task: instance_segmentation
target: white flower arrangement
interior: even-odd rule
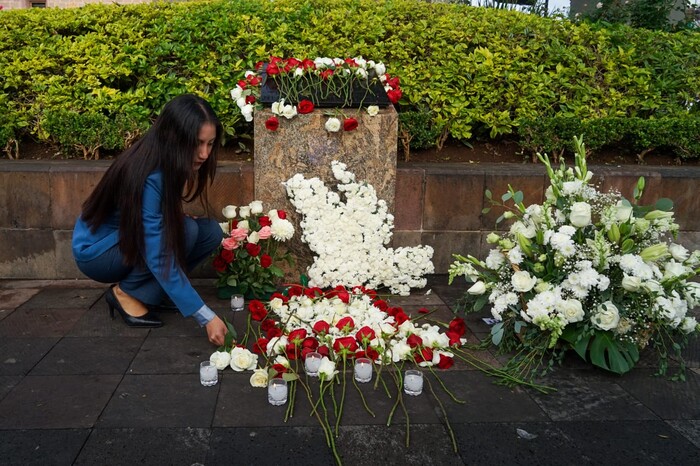
[[[499,220],[511,218],[515,221],[506,235],[490,234],[486,240],[495,246],[484,261],[472,256],[454,255],[457,259],[449,269],[450,283],[460,275],[475,283],[467,290],[464,300],[467,310],[478,311],[490,303],[492,316],[498,322],[491,329],[491,342],[505,351],[519,351],[506,368],[517,374],[534,373],[549,350],[552,357],[561,356],[566,349],[574,349],[581,357],[602,368],[617,373],[628,372],[639,359],[639,351],[650,345],[659,351],[659,374],[666,373],[669,353],[680,360],[680,371],[675,377],[683,378],[682,348],[686,346],[688,337],[700,329],[691,312],[700,302],[700,284],[695,282],[700,262],[700,251],[690,252],[681,245],[671,242],[680,228],[674,221],[671,200],[661,199],[653,206],[636,205],[643,193],[644,179],[640,178],[635,189],[633,205],[616,192],[602,193],[589,183],[592,176],[586,165],[584,144],[577,139],[576,168],[566,168],[564,161],[555,172],[546,156],[540,156],[551,181],[544,204],[525,207],[522,192],[509,189],[500,202],[494,201],[490,192],[485,193],[492,204],[508,209]]]
[[[386,286],[395,294],[408,295],[411,288],[426,286],[424,275],[434,272],[432,261],[433,249],[429,246],[387,248],[393,227],[393,216],[388,211],[386,201],[378,199],[375,189],[369,184],[356,182],[354,174],[348,171],[344,163],[332,161],[333,175],[338,182],[337,192],[331,190],[318,178],[307,179],[298,173],[284,183],[290,202],[303,217],[301,224],[303,240],[315,255],[313,265],[308,269],[309,285],[323,287],[364,285],[371,288]]]

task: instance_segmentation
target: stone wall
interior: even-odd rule
[[[454,253],[469,253],[483,257],[487,252],[486,235],[493,230],[498,213],[493,211],[485,215],[480,212],[489,205],[482,193],[489,188],[497,197],[506,192],[508,184],[524,192],[526,204],[542,202],[547,180],[542,166],[533,164],[517,165],[409,164],[398,162],[395,197],[395,223],[393,246],[414,246],[427,243],[435,248],[434,262],[437,273],[446,273]],[[72,228],[82,203],[109,165],[109,161],[18,161],[0,160],[0,279],[57,279],[84,278],[74,265],[70,247]],[[630,199],[638,176],[645,176],[647,188],[642,202],[649,203],[661,197],[668,197],[674,201],[677,222],[681,225],[680,242],[690,248],[700,249],[700,197],[695,194],[700,173],[699,167],[624,167],[590,166],[595,181],[605,190],[616,188]],[[221,208],[227,204],[244,205],[255,199],[253,163],[224,162],[220,166],[210,194],[214,216],[221,217]],[[201,215],[202,208],[191,205],[189,212]],[[205,268],[198,272],[200,277],[212,273]]]

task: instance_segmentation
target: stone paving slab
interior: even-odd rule
[[[57,337],[47,338],[38,338],[40,337],[28,338],[4,337],[0,339],[0,375],[25,375],[42,359],[59,340]]]
[[[85,308],[63,308],[59,309],[49,308],[30,308],[20,307],[13,312],[0,322],[0,337],[4,338],[9,337],[61,337],[68,333],[79,319],[88,310]]]
[[[152,331],[144,341],[128,370],[129,374],[191,374],[193,379],[198,377],[200,362],[209,359],[215,348],[209,343],[205,337],[160,337],[158,331]]]
[[[23,309],[87,309],[94,305],[102,296],[104,292],[104,289],[84,288],[67,288],[47,287],[41,289],[37,294],[33,296],[20,306]]]
[[[83,376],[69,375],[57,376],[27,376],[6,395],[0,403],[0,429],[40,429],[85,428],[92,427],[118,384],[122,376],[106,375]]]
[[[650,369],[637,369],[620,378],[618,384],[662,419],[669,420],[675,419],[700,420],[700,375],[687,370],[685,382],[674,382],[661,377],[653,377],[655,371]]]
[[[700,449],[700,420],[671,420],[666,422],[678,432]]]
[[[22,380],[23,376],[0,376],[0,401]]]
[[[0,321],[2,320],[13,311],[41,290],[38,287],[33,289],[0,289]]]
[[[95,465],[128,466],[139,464],[154,465],[179,464],[184,465],[207,464],[206,459],[209,448],[210,429],[185,427],[187,428],[131,428],[109,429],[98,428],[93,430],[74,464],[79,465]]]
[[[34,465],[38,466],[65,465],[72,464],[79,453],[90,433],[90,429],[51,429],[49,430],[0,430],[0,458],[3,465],[11,466],[25,466]]]
[[[143,428],[176,427],[211,427],[219,386],[202,387],[199,381],[198,369],[189,374],[159,375],[125,375],[100,417],[96,425],[100,428],[116,428],[120,427]]]
[[[32,375],[77,375],[110,374],[119,375],[124,374],[143,343],[143,338],[135,337],[68,337],[60,340],[30,373]]]

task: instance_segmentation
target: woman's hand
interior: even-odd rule
[[[206,324],[206,329],[208,336],[209,341],[215,345],[220,346],[224,344],[225,339],[224,339],[227,332],[227,328],[222,319],[217,316],[215,316],[211,321]]]

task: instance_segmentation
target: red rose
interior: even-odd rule
[[[272,264],[272,257],[267,254],[263,254],[260,259],[261,266],[264,268],[269,268]]]
[[[320,76],[322,79],[322,80],[326,80],[329,78],[333,75],[334,71],[330,69],[326,69],[326,70],[321,71]]]
[[[347,58],[343,61],[350,66],[352,66],[357,67],[358,65],[356,61],[352,58]]]
[[[262,78],[256,75],[252,74],[251,74],[246,77],[246,81],[251,85],[253,86],[257,86],[261,84]]]
[[[407,316],[404,311],[399,308],[399,310],[394,316],[396,323],[397,328],[399,326],[403,323],[409,320],[408,314]]]
[[[294,343],[288,343],[285,347],[285,354],[288,360],[295,360],[297,359],[299,355],[299,351],[297,347]]]
[[[270,300],[271,301],[274,299],[279,298],[283,303],[287,303],[289,299],[288,297],[278,292],[276,292],[271,295]]]
[[[309,349],[313,351],[315,351],[317,347],[318,348],[319,344],[318,340],[315,339],[317,338],[311,337],[307,337],[302,341],[302,345],[301,343],[303,349]]]
[[[431,348],[422,348],[419,352],[414,355],[414,360],[418,363],[425,361],[427,362],[431,362],[433,358],[433,352]]]
[[[356,129],[357,129],[358,125],[357,119],[353,118],[346,118],[343,123],[344,132],[345,131],[352,131]]]
[[[286,219],[286,212],[283,210],[279,210],[278,208],[277,212],[278,218],[281,219]]]
[[[256,100],[255,96],[251,95],[247,95],[245,99],[246,104],[254,104]]]
[[[399,85],[400,85],[400,81],[399,77],[390,77],[387,73],[386,76],[386,84],[390,86],[393,89],[398,89]]]
[[[327,297],[330,298],[336,297],[340,299],[344,303],[349,303],[350,295],[346,289],[341,285],[337,285],[332,291],[328,293]]]
[[[299,285],[293,285],[289,287],[287,292],[289,297],[301,296],[305,293],[304,292],[303,288]]]
[[[257,300],[251,300],[249,303],[249,309],[251,313],[251,319],[258,321],[262,321],[267,315],[267,311],[264,305],[261,301]]]
[[[259,223],[261,227],[270,226],[271,226],[272,223],[269,217],[267,216],[262,216],[258,218],[258,223]]]
[[[365,352],[367,357],[375,361],[379,359],[381,357],[380,356],[379,352],[375,349],[371,347],[368,347]]]
[[[239,80],[237,84],[238,86],[239,87],[244,90],[247,88],[248,83],[244,80]]]
[[[466,330],[466,326],[465,321],[461,318],[457,317],[450,322],[449,326],[449,330],[453,331],[460,335],[461,336],[463,336]]]
[[[297,107],[299,115],[300,114],[306,114],[311,113],[314,109],[314,103],[309,100],[304,99],[299,102]]]
[[[325,346],[320,346],[317,348],[317,352],[323,356],[328,357],[330,357],[330,351],[329,347],[324,345]]]
[[[336,328],[346,333],[353,330],[355,325],[353,320],[351,316],[347,316],[342,318],[341,318],[336,325]]]
[[[314,61],[308,58],[304,58],[301,63],[301,67],[304,69],[315,69],[316,67]]]
[[[263,320],[261,324],[261,330],[262,330],[266,332],[275,327],[276,327],[276,321],[273,319],[268,319],[270,318]]]
[[[358,349],[357,341],[352,337],[348,336],[336,339],[333,344],[333,348],[335,352],[340,354],[344,353],[348,354],[353,353]]]
[[[387,96],[390,101],[394,104],[398,103],[402,96],[402,90],[392,89],[387,92]]]
[[[213,268],[218,272],[223,272],[226,270],[227,264],[226,260],[220,255],[216,257],[215,257],[212,263]]]
[[[277,363],[272,365],[272,369],[277,373],[275,377],[275,378],[279,377],[288,371],[288,368],[281,364]]]
[[[255,65],[255,69],[259,71],[260,70],[261,70],[264,65],[264,62],[262,61],[257,61]]]
[[[266,332],[266,335],[269,340],[270,339],[282,336],[283,332],[281,328],[280,328],[276,326],[271,328]]]
[[[253,257],[257,257],[260,253],[261,252],[261,248],[262,247],[257,244],[251,243],[246,243],[245,247],[249,255]]]
[[[306,337],[307,333],[306,329],[302,328],[298,328],[300,329],[296,329],[289,333],[288,337],[288,341],[296,345],[301,345],[301,344]]]
[[[430,310],[424,307],[420,307],[422,308],[418,309],[418,312],[422,314],[425,314],[430,312]]]
[[[438,368],[443,369],[447,369],[453,366],[454,362],[453,358],[447,356],[443,354],[440,354],[440,360],[437,365]]]
[[[279,121],[277,117],[273,116],[268,118],[265,122],[265,126],[268,130],[272,131],[276,131],[278,129],[279,125]]]
[[[274,63],[269,63],[266,70],[267,75],[271,76],[278,75],[280,72],[279,67]]]
[[[411,348],[415,348],[421,346],[423,343],[422,339],[419,335],[411,334],[407,339],[407,343]]]
[[[461,343],[461,335],[454,331],[449,330],[445,332],[446,335],[449,339],[449,345],[452,346],[459,346]]]
[[[269,340],[266,338],[260,338],[253,344],[252,351],[253,353],[258,354],[266,354],[267,350],[267,345]]]
[[[322,320],[317,322],[313,325],[313,329],[316,334],[327,334],[330,329],[330,324],[327,322]]]
[[[373,304],[374,307],[376,307],[382,311],[386,312],[389,307],[388,303],[386,301],[379,299],[381,300],[376,300]]]
[[[365,346],[376,337],[374,330],[367,326],[364,326],[357,331],[356,336],[357,342]]]
[[[220,254],[221,257],[227,264],[232,262],[234,259],[234,252],[231,250],[223,249]]]

